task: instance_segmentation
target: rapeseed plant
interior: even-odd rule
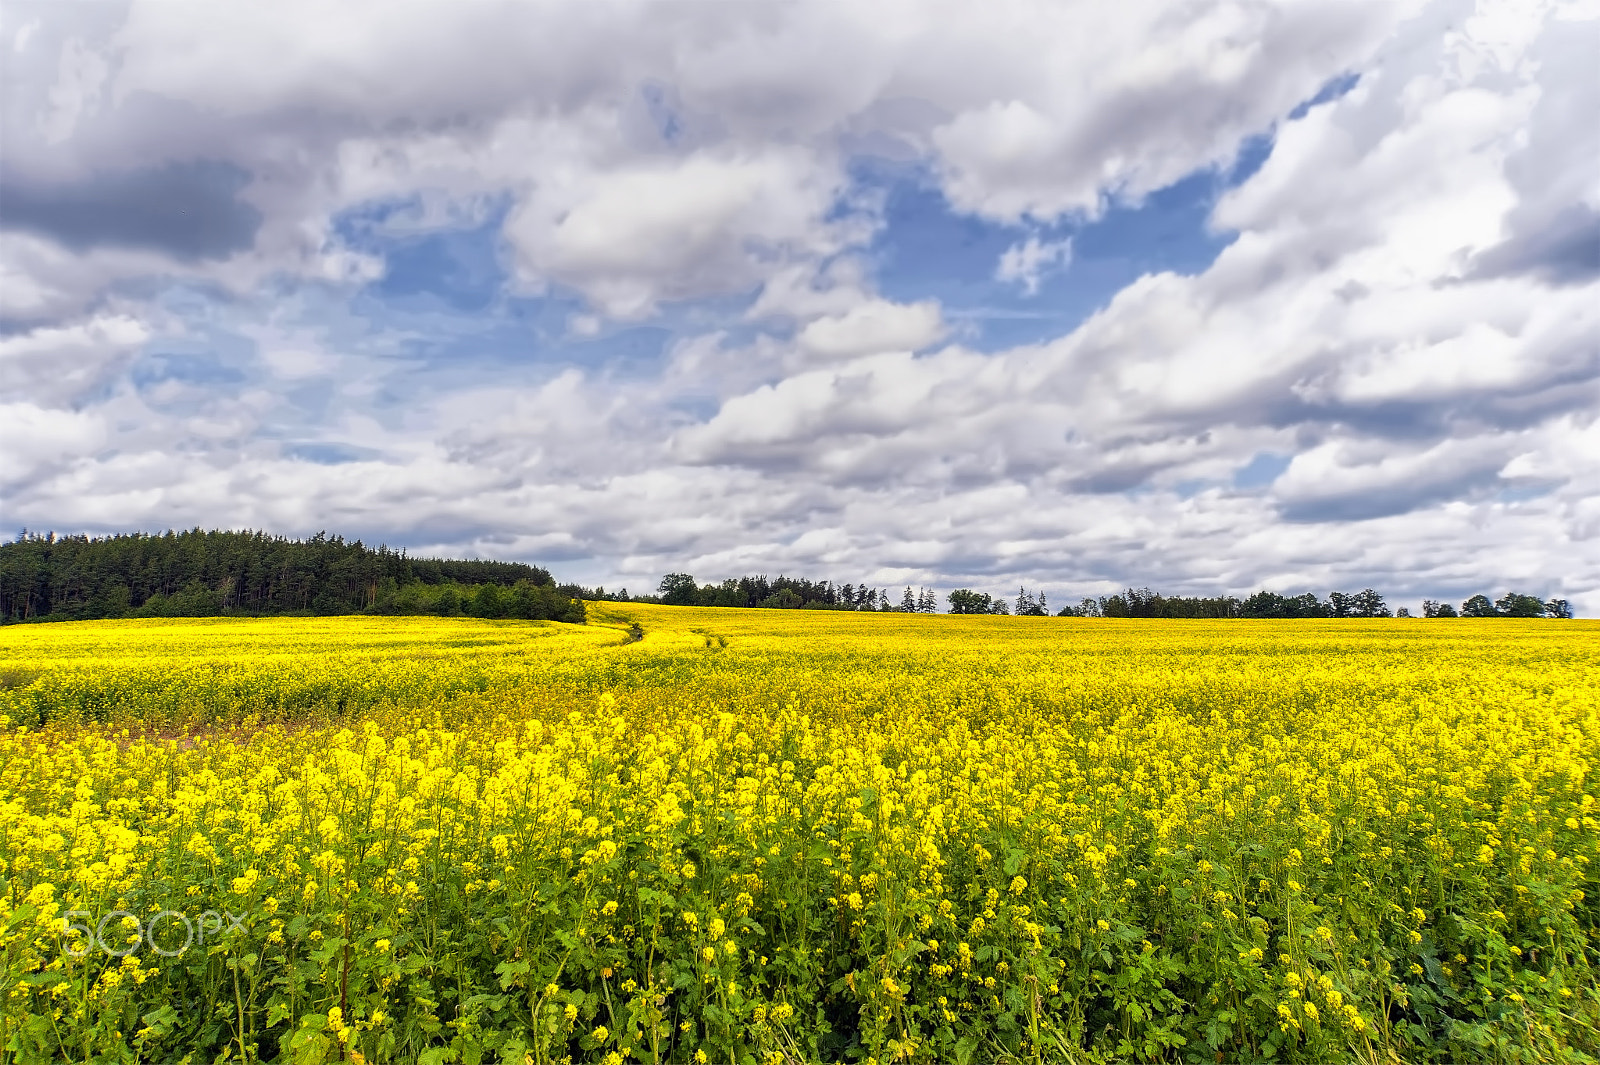
[[[429,618],[85,623],[0,630],[0,855],[0,1043],[16,1061],[244,1060],[683,1062],[1198,1060],[1588,1060],[1600,1052],[1592,865],[1600,855],[1594,776],[1600,738],[1600,641],[1584,622],[1178,622],[881,616],[594,605],[589,627]]]

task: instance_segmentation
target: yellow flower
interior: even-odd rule
[[[196,997],[194,966],[141,955],[77,968],[73,959],[106,916],[102,935],[115,947],[160,919],[163,948],[184,941],[176,911],[247,913],[224,927],[235,959],[256,955],[255,979],[316,952],[363,979],[325,1029],[346,1058],[390,1020],[375,1004],[441,994],[454,979],[522,995],[544,965],[514,931],[535,914],[601,967],[606,986],[648,1025],[695,1024],[685,993],[726,996],[742,1025],[807,1025],[806,1016],[730,975],[743,963],[819,974],[849,945],[881,950],[895,964],[852,973],[854,997],[927,1004],[929,1023],[990,1031],[1013,988],[1049,1011],[1086,993],[1068,963],[1082,940],[1142,927],[1237,938],[1235,965],[1266,965],[1263,944],[1275,943],[1278,998],[1243,1034],[1256,1044],[1327,1020],[1350,1043],[1372,1034],[1357,1005],[1386,988],[1400,1011],[1424,967],[1367,946],[1421,944],[1426,926],[1477,927],[1508,950],[1539,928],[1540,952],[1515,989],[1535,1017],[1568,1007],[1588,976],[1565,943],[1600,858],[1600,809],[1590,794],[1600,688],[1584,629],[1542,620],[1398,628],[1384,620],[1151,622],[908,616],[595,603],[588,625],[436,616],[156,619],[0,626],[0,881],[0,921],[9,968],[44,982],[11,990],[5,1008],[68,1046],[95,1045],[105,1016],[148,1016]],[[588,993],[551,984],[534,996],[541,1026],[562,1016],[611,1065],[623,1062]],[[405,971],[389,963],[396,928],[437,929],[471,972]],[[747,923],[758,938],[777,928],[829,928],[792,959],[739,937]],[[938,1058],[913,1028],[889,1025],[880,1061]],[[662,985],[661,959],[701,957],[700,989]],[[1439,958],[1447,979],[1477,971],[1455,947]],[[145,1058],[162,1025],[140,1023],[126,1033]],[[1219,1011],[1225,999],[1177,980],[1171,990]],[[268,1028],[268,1002],[244,996],[245,1025]],[[1089,1035],[1088,1056],[1115,1057],[1115,1035]],[[1395,1031],[1394,1056],[1426,1056],[1405,1031]],[[209,918],[192,960],[224,939]],[[1428,907],[1421,884],[1453,885]],[[821,986],[802,980],[794,996],[810,1002]],[[636,620],[650,639],[619,642]]]

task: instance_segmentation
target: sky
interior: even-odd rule
[[[1396,606],[1514,589],[1600,611],[1600,2],[1043,1],[776,4],[560,2],[2,2],[0,15],[0,529],[96,533],[206,526],[308,536],[322,529],[427,554],[537,561],[569,581],[648,591],[669,571],[710,580],[755,573],[1013,594],[1022,584],[1062,603],[1136,584],[1183,595],[1378,589]]]

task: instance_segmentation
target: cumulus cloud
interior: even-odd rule
[[[1020,284],[1029,296],[1037,294],[1042,276],[1050,268],[1063,268],[1070,263],[1072,243],[1070,239],[1041,242],[1037,236],[1031,236],[1024,242],[1012,245],[1002,255],[996,267],[995,276],[998,281]]]
[[[996,93],[987,101],[969,103],[932,134],[946,172],[946,191],[956,205],[1000,220],[1051,219],[1070,213],[1097,214],[1109,196],[1139,197],[1203,165],[1230,159],[1242,137],[1267,125],[1345,66],[1359,64],[1377,41],[1418,5],[1310,4],[1290,6],[1240,3],[1184,6],[1141,4],[1030,11],[1026,19],[983,16],[990,28],[964,27],[984,38],[1008,32],[1039,47],[1044,39],[1059,41],[1067,54],[1054,53],[1048,68],[1024,66],[1035,92]]]
[[[914,351],[925,347],[939,339],[945,332],[938,305],[931,300],[903,306],[879,299],[860,302],[844,314],[821,317],[808,322],[796,340],[802,350],[826,358],[843,358],[894,351]]]
[[[9,398],[26,400],[47,407],[62,407],[83,399],[106,384],[152,334],[142,322],[125,315],[109,315],[58,327],[44,327],[0,338],[0,384]]]
[[[188,215],[159,226],[174,257],[229,256],[237,262],[204,273],[246,287],[273,270],[327,277],[332,214],[366,198],[431,190],[459,199],[500,191],[516,201],[506,227],[526,281],[574,285],[609,314],[646,314],[657,301],[748,288],[795,261],[816,262],[866,233],[839,218],[845,152],[867,146],[929,161],[956,207],[1005,218],[1094,209],[1106,193],[1136,195],[1225,157],[1339,70],[1369,54],[1403,10],[1402,5],[1346,2],[1286,6],[1255,0],[1177,8],[1161,3],[1065,7],[1023,0],[985,8],[893,4],[867,19],[840,5],[800,5],[771,10],[674,5],[490,3],[462,9],[353,3],[333,14],[310,2],[234,9],[164,0],[132,3],[120,22],[114,8],[61,12],[38,34],[13,33],[18,89],[5,111],[8,148],[2,179],[27,199],[6,225],[39,227],[71,242],[151,242],[134,204],[191,202]]]
[[[24,486],[57,471],[66,462],[90,454],[104,444],[108,434],[104,423],[93,415],[67,410],[51,409],[28,403],[0,403],[0,448],[7,458],[0,472],[0,484]]]
[[[582,291],[602,310],[615,318],[633,318],[651,313],[659,300],[715,295],[757,285],[777,265],[794,258],[816,259],[843,248],[849,243],[850,226],[822,224],[843,183],[842,175],[792,152],[773,149],[751,157],[720,157],[704,154],[634,166],[582,171],[541,184],[507,221],[507,236],[518,254],[519,269],[530,282],[557,281]]]
[[[937,5],[739,7],[608,3],[231,7],[163,1],[118,8],[70,4],[0,29],[10,60],[0,165],[0,357],[6,514],[19,525],[95,529],[225,523],[308,533],[324,527],[413,546],[543,560],[576,577],[646,588],[669,569],[710,577],[786,569],[886,585],[1046,586],[1057,600],[1135,580],[1192,592],[1373,586],[1405,595],[1462,595],[1511,582],[1600,611],[1600,281],[1592,15],[1578,5],[1310,2]],[[880,243],[891,214],[866,160],[932,185],[962,225],[1003,232],[971,274],[1019,288],[1036,306],[1091,267],[1077,227],[1184,178],[1209,175],[1218,190],[1209,225],[1228,246],[1201,269],[1149,271],[1059,334],[1020,346],[981,345],[940,296],[894,275]],[[479,301],[496,334],[422,303],[384,304],[380,286],[415,292],[406,257],[435,235],[481,234],[489,279]],[[657,328],[659,356],[628,354],[625,337]],[[1265,157],[1240,180],[1226,177],[1247,140]],[[1261,454],[1283,457],[1276,478],[1239,477]]]

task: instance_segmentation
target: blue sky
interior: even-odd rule
[[[348,8],[351,34],[306,45],[315,4],[220,8],[169,3],[8,4],[0,20],[8,73],[0,199],[0,369],[5,376],[0,497],[7,526],[95,532],[207,525],[307,534],[324,528],[423,551],[536,560],[575,580],[640,588],[677,569],[708,579],[778,571],[890,586],[1040,587],[1068,600],[1137,582],[1173,591],[1383,589],[1398,601],[1521,589],[1599,609],[1600,189],[1593,181],[1596,19],[1576,5],[1228,1],[1174,9],[1157,3],[887,9],[868,23],[836,5],[791,4],[770,19],[688,4],[576,19],[559,4]]]

